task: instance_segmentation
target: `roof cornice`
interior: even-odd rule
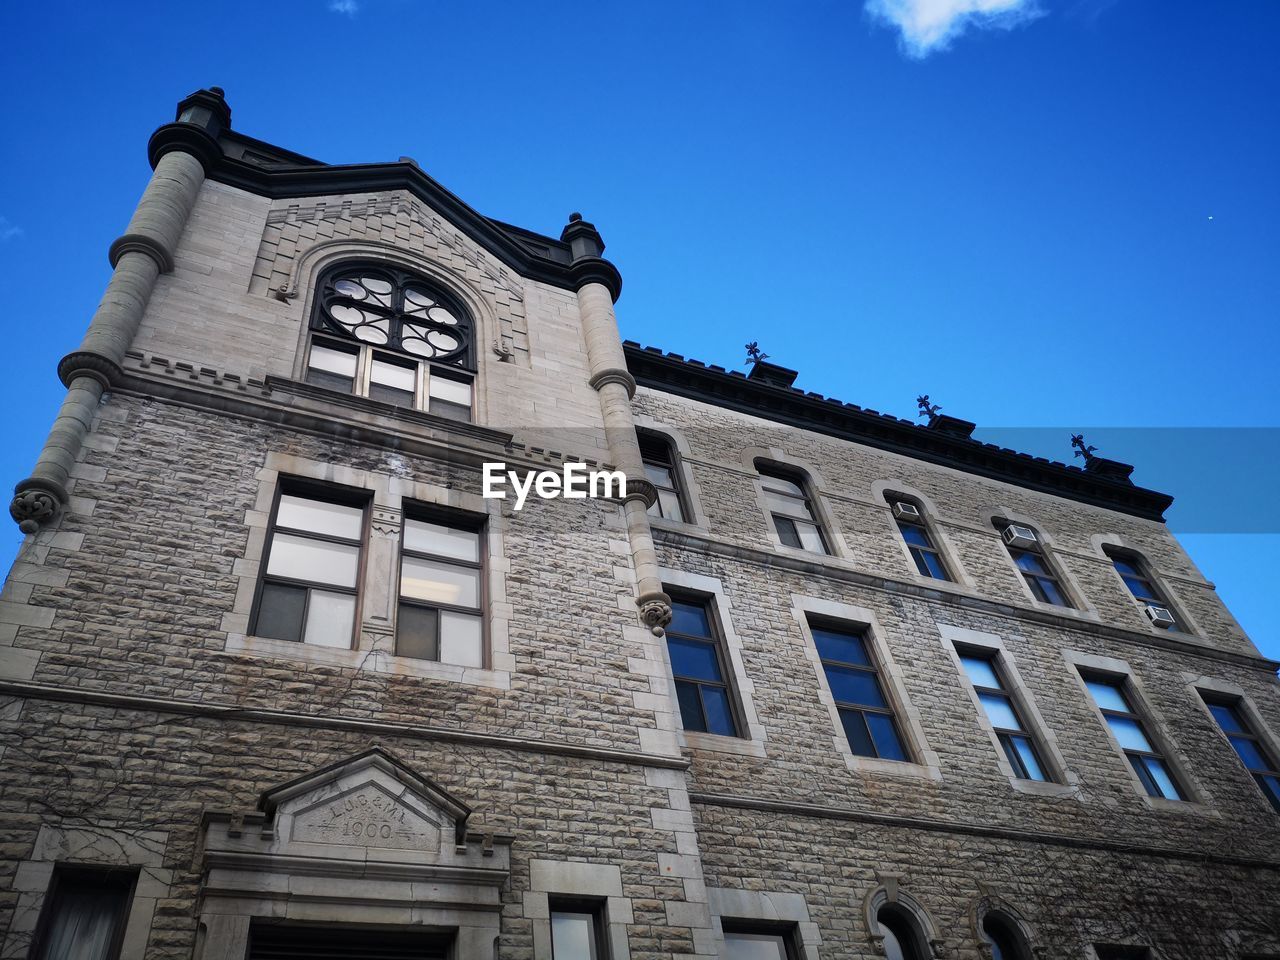
[[[337,165],[325,164],[229,130],[220,135],[213,156],[206,148],[200,156],[208,179],[272,199],[286,199],[406,190],[524,278],[575,291],[586,281],[603,282],[616,302],[621,290],[621,274],[611,262],[599,258],[591,276],[585,279],[581,270],[575,267],[569,243],[483,216],[423,171],[416,162],[406,158],[396,162]],[[168,124],[153,135],[149,151],[153,166],[165,149],[189,149],[185,140],[179,145],[170,144],[170,130],[184,125]],[[252,162],[241,158],[246,155],[264,157],[265,162]]]
[[[623,346],[629,370],[639,385],[798,428],[809,430],[1033,490],[1159,522],[1173,501],[1171,496],[1063,464],[937,430],[798,389],[773,385],[764,381],[627,341]]]

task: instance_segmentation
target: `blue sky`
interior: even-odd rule
[[[12,483],[28,473],[61,396],[55,361],[75,347],[107,280],[106,246],[121,232],[149,174],[144,143],[182,95],[211,83],[225,86],[237,129],[333,163],[413,158],[481,212],[554,235],[573,209],[598,224],[626,281],[618,311],[625,336],[710,362],[740,366],[748,339],[797,370],[803,387],[909,418],[920,391],[979,425],[979,437],[1067,460],[1069,433],[1083,429],[1102,454],[1136,463],[1136,481],[1178,495],[1170,523],[1261,648],[1280,659],[1272,572],[1280,558],[1280,434],[1273,371],[1280,334],[1280,58],[1275,57],[1280,5],[1262,0],[820,0],[792,3],[436,3],[408,0],[70,4],[53,1],[9,10],[9,49],[0,70],[0,260],[13,344],[3,358],[3,476]],[[6,565],[20,538],[12,526],[0,530],[0,561]]]

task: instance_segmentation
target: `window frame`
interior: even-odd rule
[[[763,459],[757,459],[754,464],[765,514],[769,517],[773,533],[781,547],[815,556],[836,556],[832,537],[817,507],[817,495],[807,471]],[[790,544],[784,540],[779,523],[779,517],[794,524],[801,517],[793,517],[775,512],[768,499],[770,495],[785,497],[800,503],[809,518],[808,522],[813,526],[823,549],[820,553],[803,546],[803,541],[797,533],[798,544]],[[787,490],[769,489],[765,484],[771,479],[791,484],[802,490],[800,497]]]
[[[261,614],[263,597],[268,581],[305,589],[307,593],[302,614],[302,630],[305,634],[313,589],[354,596],[353,619],[349,647],[327,647],[352,650],[358,647],[369,551],[370,518],[373,498],[372,491],[323,482],[303,477],[281,475],[276,483],[264,539],[248,630],[250,636],[256,636]],[[354,587],[350,588],[269,574],[268,570],[275,534],[281,530],[290,535],[349,546],[356,545],[358,552]],[[360,508],[362,512],[360,534],[358,541],[288,527],[280,528],[277,521],[281,499],[285,495]],[[263,638],[306,644],[306,640],[301,637],[295,641],[278,638]]]
[[[1049,753],[1035,724],[1029,724],[1026,719],[1030,712],[1016,683],[1012,683],[1004,652],[1000,649],[953,641],[962,676],[978,701],[978,708],[986,720],[1014,774],[1015,779],[1029,783],[1062,784],[1054,763],[1048,762]],[[996,726],[980,700],[983,694],[999,697],[1007,701],[1011,712],[1022,728],[1016,731]],[[993,688],[978,685],[969,674],[964,664],[965,658],[985,661],[990,667],[1001,687]],[[1025,763],[1010,741],[1019,737],[1025,739],[1045,777],[1041,779],[1028,776]]]
[[[1277,814],[1280,814],[1280,787],[1275,794],[1265,788],[1260,781],[1266,776],[1280,781],[1280,763],[1270,737],[1259,732],[1259,724],[1242,696],[1197,687],[1197,693],[1220,735],[1226,740],[1233,756],[1254,783],[1256,788]],[[1260,756],[1271,765],[1269,769],[1256,770],[1248,766],[1233,743],[1234,738],[1252,742]],[[1244,733],[1234,733],[1225,729],[1213,710],[1215,706],[1229,710]]]
[[[802,954],[798,933],[798,924],[794,922],[761,920],[736,917],[720,917],[721,929],[723,940],[727,941],[732,934],[780,939],[784,948],[786,960],[801,960]]]
[[[1068,587],[1065,575],[1059,566],[1049,555],[1043,535],[1039,528],[1023,521],[996,518],[994,522],[1001,543],[1026,589],[1037,604],[1061,610],[1081,610],[1080,606]],[[1014,547],[1004,540],[1004,532],[1010,525],[1025,526],[1035,534],[1037,545],[1033,548]],[[1034,573],[1026,570],[1018,562],[1021,555],[1036,557],[1044,573]],[[1041,580],[1049,581],[1064,601],[1061,605],[1050,599]]]
[[[57,907],[60,888],[69,878],[81,881],[91,877],[103,877],[118,884],[123,895],[116,927],[104,960],[119,960],[135,898],[140,871],[138,867],[101,865],[61,861],[55,864],[41,904],[40,914],[27,955],[32,960],[46,960],[46,943]]]
[[[676,673],[669,645],[673,632],[669,624],[665,630],[664,646],[673,683],[672,694],[676,714],[685,733],[703,736],[725,737],[734,740],[751,739],[750,727],[744,711],[727,645],[725,628],[720,618],[719,606],[716,596],[681,587],[663,586],[673,604],[682,603],[701,606],[706,617],[711,638],[675,632],[676,638],[712,645],[721,677],[720,683],[685,677]],[[705,722],[707,713],[701,692],[701,686],[722,686],[725,691],[734,728],[731,734],[719,733],[706,729],[692,729],[685,724],[678,688],[681,682],[697,686],[699,705]]]
[[[901,718],[903,712],[885,678],[888,671],[871,638],[871,628],[866,625],[856,624],[813,613],[806,613],[805,618],[816,655],[816,661],[833,702],[839,723],[838,732],[844,738],[853,757],[857,759],[918,765],[922,763],[910,740],[904,733],[904,725]],[[883,708],[840,700],[836,695],[827,672],[828,665],[844,669],[854,669],[871,674],[881,698],[887,706]],[[857,638],[866,652],[870,665],[827,659],[817,646],[816,631],[840,634]],[[904,756],[900,759],[882,756],[864,716],[868,712],[888,717]],[[877,752],[873,755],[858,753],[849,739],[842,715],[847,712],[856,712],[863,715],[862,720],[870,743]]]
[[[1148,799],[1182,803],[1193,802],[1193,797],[1186,778],[1171,759],[1169,746],[1155,730],[1156,726],[1145,707],[1143,699],[1135,687],[1131,675],[1078,666],[1077,671],[1088,698],[1102,720],[1107,733],[1113,744],[1123,755],[1130,773],[1137,781]],[[1125,747],[1112,729],[1109,717],[1133,721],[1154,750],[1143,751]],[[1140,768],[1134,757],[1155,759],[1162,763],[1178,797],[1167,797],[1159,789],[1158,783],[1143,763]],[[1110,687],[1118,693],[1129,710],[1123,711],[1102,707],[1087,685],[1092,682]]]
[[[393,639],[395,655],[422,662],[449,664],[440,658],[441,646],[441,619],[437,613],[442,610],[476,616],[480,623],[481,662],[475,669],[491,669],[491,659],[489,625],[489,572],[488,515],[408,500],[402,501],[402,512],[395,570],[395,597],[396,629]],[[473,570],[477,573],[477,608],[472,608],[405,598],[402,593],[403,566],[406,555],[412,558]],[[408,522],[417,520],[476,533],[478,561],[474,562],[412,550],[406,547]],[[400,607],[406,604],[419,608],[436,610],[436,658],[432,660],[399,654]],[[452,664],[465,669],[471,665]]]
[[[938,544],[924,506],[917,498],[886,490],[884,497],[890,508],[890,513],[900,538],[916,568],[916,572],[920,577],[940,582],[956,583],[957,579],[944,553]],[[905,520],[895,515],[892,510],[897,503],[905,503],[915,507],[921,518],[917,521]],[[934,555],[943,575],[939,577],[928,571],[928,564],[923,562],[917,552]],[[914,544],[907,538],[904,526],[920,530],[927,545]]]
[[[476,423],[478,366],[477,325],[473,313],[460,299],[435,278],[393,262],[354,258],[330,265],[316,276],[301,368],[301,380],[319,388],[343,393],[338,387],[311,378],[312,364],[312,348],[317,345],[356,356],[356,370],[347,394],[459,422]],[[335,299],[350,300],[350,305],[388,319],[388,340],[396,340],[407,316],[413,322],[404,305],[404,289],[410,285],[422,286],[439,305],[458,318],[457,337],[465,346],[453,360],[435,360],[393,345],[370,343],[343,329],[340,321],[327,317],[327,309]],[[414,368],[415,385],[413,401],[408,406],[374,396],[373,362],[384,357],[395,365]],[[363,274],[392,284],[391,305],[369,304],[346,297],[335,290],[335,284],[352,274]],[[471,396],[465,419],[432,409],[431,380],[436,377],[466,384]],[[462,406],[451,401],[442,401],[456,407]]]
[[[590,897],[578,895],[563,895],[547,893],[547,913],[549,928],[549,952],[551,960],[555,960],[555,927],[554,922],[556,914],[569,914],[590,915],[592,923],[594,955],[590,960],[610,960],[607,907],[607,898]]]
[[[637,429],[637,441],[646,478],[660,492],[665,490],[673,495],[681,514],[680,518],[668,517],[662,509],[660,496],[647,511],[650,517],[674,523],[688,524],[692,522],[690,499],[687,494],[678,450],[673,440],[666,434],[642,427]],[[672,485],[666,488],[655,482],[647,471],[650,466],[666,469]],[[660,452],[664,455],[660,458],[650,455]]]
[[[1105,545],[1103,551],[1114,573],[1146,620],[1145,608],[1149,605],[1161,607],[1168,611],[1175,622],[1165,629],[1148,620],[1148,627],[1163,632],[1191,633],[1190,629],[1178,606],[1171,601],[1169,592],[1157,580],[1150,564],[1143,555],[1134,550]],[[1146,584],[1150,595],[1146,598],[1140,597],[1129,582],[1129,578],[1116,567],[1116,563],[1127,563],[1136,570],[1136,578]]]

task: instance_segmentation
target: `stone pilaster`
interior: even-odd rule
[[[628,483],[624,508],[637,586],[636,602],[643,623],[658,635],[671,620],[671,600],[663,591],[647,509],[656,500],[656,491],[645,477],[631,406],[636,384],[626,365],[613,306],[622,283],[615,267],[601,256],[605,245],[593,225],[582,220],[580,214],[572,214],[560,238],[569,243],[574,256],[573,268],[578,281],[577,295],[591,374],[590,381],[599,398],[611,462],[626,474]]]
[[[194,93],[179,104],[176,121],[157,130],[148,146],[154,173],[126,230],[110,247],[109,258],[115,270],[79,349],[61,360],[58,372],[68,391],[32,474],[17,484],[9,512],[24,533],[32,535],[51,522],[68,499],[66,485],[102,394],[118,376],[125,353],[131,345],[160,274],[173,270],[175,251],[208,168],[221,155],[216,136],[230,125],[230,111],[218,87]]]

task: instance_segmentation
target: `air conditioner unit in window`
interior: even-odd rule
[[[1003,538],[1006,544],[1010,547],[1021,549],[1033,549],[1037,547],[1038,543],[1035,532],[1030,528],[1015,524],[1010,524],[1003,530]]]
[[[1167,629],[1175,625],[1176,621],[1171,612],[1166,608],[1162,606],[1151,604],[1145,605],[1145,612],[1154,625]]]
[[[893,514],[895,518],[912,522],[920,522],[921,518],[920,509],[913,504],[906,502],[895,502],[893,505]]]

